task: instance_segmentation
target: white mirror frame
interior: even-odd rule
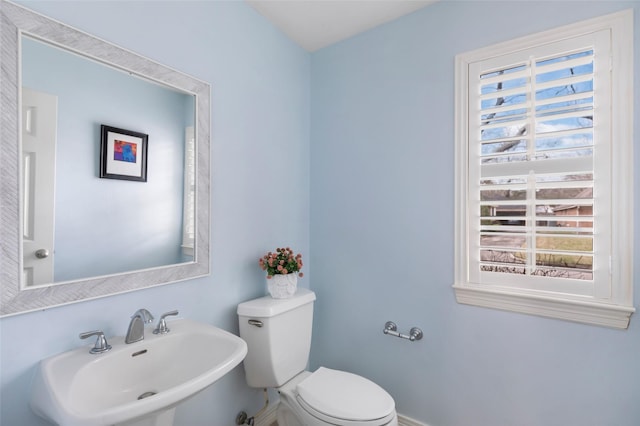
[[[5,0],[0,0],[0,44],[1,48],[0,105],[1,124],[0,129],[0,317],[131,291],[208,275],[210,271],[209,241],[210,237],[210,85],[194,78]],[[177,89],[195,96],[197,169],[196,176],[196,232],[194,261],[185,263],[85,279],[47,286],[23,288],[21,284],[22,268],[21,208],[20,201],[21,180],[20,106],[21,78],[20,51],[22,34],[26,34],[127,72]]]

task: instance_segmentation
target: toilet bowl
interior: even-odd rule
[[[306,425],[313,426],[330,425],[353,426],[397,426],[397,417],[393,398],[383,389],[373,382],[360,376],[347,372],[321,367],[314,372],[305,371],[276,390],[280,393],[280,406],[277,413],[279,426],[295,426]]]
[[[367,379],[353,373],[322,367],[313,372],[305,371],[310,353],[314,292],[300,287],[293,297],[285,299],[275,299],[268,296],[241,303],[237,310],[240,328],[240,336],[247,342],[248,352],[243,362],[248,385],[257,388],[274,388],[280,393],[280,400],[277,414],[279,426],[321,426],[326,425],[349,426],[398,426],[394,400],[382,387]]]

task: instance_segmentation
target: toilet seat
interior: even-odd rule
[[[297,399],[303,409],[313,416],[327,423],[354,426],[380,426],[388,424],[395,416],[395,404],[393,398],[383,389],[373,382],[363,377],[347,372],[321,367],[296,385]]]

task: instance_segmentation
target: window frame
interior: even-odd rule
[[[453,286],[458,303],[505,310],[610,327],[627,329],[633,309],[633,184],[628,178],[633,175],[633,97],[628,94],[633,92],[633,11],[632,9],[576,23],[457,55],[455,61],[456,78],[455,83],[455,156],[455,281]],[[472,63],[525,50],[534,49],[540,46],[596,32],[606,30],[611,33],[611,58],[610,62],[611,82],[611,140],[616,140],[615,149],[611,149],[611,199],[610,222],[611,230],[610,284],[607,295],[588,296],[505,286],[498,283],[476,283],[469,280],[470,260],[469,184],[470,169],[469,152],[469,68]]]

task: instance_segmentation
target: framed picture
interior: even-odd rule
[[[126,130],[105,125],[101,125],[100,173],[100,178],[104,178],[147,182],[147,163],[148,135],[142,133]]]

